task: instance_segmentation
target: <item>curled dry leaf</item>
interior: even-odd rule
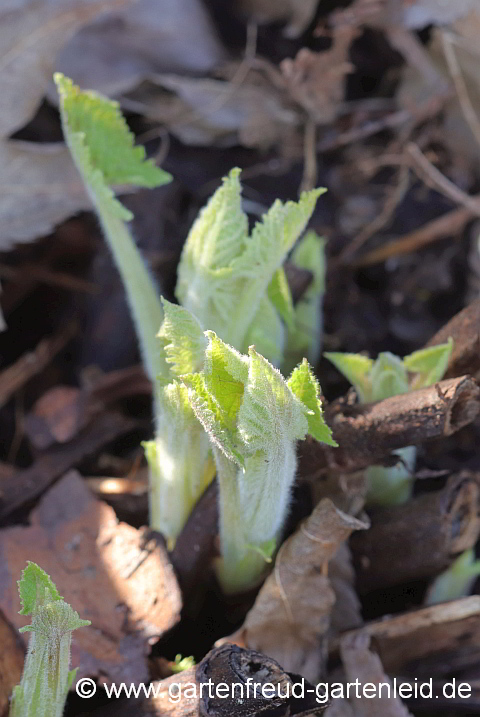
[[[128,97],[148,118],[165,123],[171,132],[186,144],[231,146],[239,143],[249,147],[267,148],[286,139],[300,121],[297,110],[286,101],[285,96],[262,72],[250,71],[244,81],[237,85],[233,82],[215,79],[182,77],[175,75],[154,75]]]
[[[384,670],[379,656],[370,650],[370,638],[367,633],[360,632],[347,635],[341,640],[340,649],[348,683],[353,683],[358,679],[361,686],[368,683],[377,686],[383,683],[391,683]],[[367,699],[351,697],[356,712],[359,717],[413,717],[399,698],[392,696],[381,695]]]
[[[277,660],[288,671],[298,673],[313,681],[318,679],[322,670],[322,641],[330,626],[330,614],[335,598],[327,573],[328,563],[340,546],[354,530],[363,530],[367,528],[367,524],[338,510],[329,499],[323,499],[312,514],[283,545],[278,553],[274,569],[261,589],[253,606],[247,616],[241,632],[245,644],[250,648],[258,650]]]
[[[25,623],[25,618],[18,615],[19,608],[16,581],[28,559],[40,564],[50,576],[67,602],[93,624],[78,633],[72,645],[72,664],[79,667],[77,677],[89,676],[111,681],[140,682],[149,679],[145,656],[148,651],[147,643],[162,635],[178,621],[181,608],[180,591],[165,550],[155,541],[144,541],[141,531],[118,521],[112,508],[94,498],[79,475],[72,470],[46,493],[30,517],[30,525],[6,528],[0,534],[0,608],[11,622],[19,628]]]
[[[201,0],[137,0],[132,7],[126,6],[125,10],[110,13],[83,28],[66,44],[57,57],[57,69],[73,79],[78,86],[94,89],[110,96],[130,90],[151,72],[207,73],[224,59],[224,51],[216,35],[213,25]],[[56,92],[52,84],[48,95],[56,99]]]
[[[90,203],[66,147],[62,144],[40,144],[18,141],[9,141],[0,143],[0,163],[2,170],[0,201],[0,222],[2,226],[2,235],[0,239],[0,251],[7,251],[17,243],[30,241],[51,231],[54,226],[75,212],[89,207]]]
[[[74,33],[104,11],[126,7],[136,0],[6,0],[0,6],[0,137],[6,137],[24,125],[34,113],[51,79],[57,53]]]
[[[353,70],[353,66],[349,61],[349,49],[353,40],[359,33],[358,28],[352,25],[341,25],[334,28],[333,43],[331,49],[323,52],[313,52],[306,48],[302,48],[294,59],[285,59],[281,64],[281,69],[285,79],[288,90],[292,98],[306,111],[313,121],[319,124],[328,124],[335,119],[339,104],[343,100],[344,92],[345,76]]]
[[[237,0],[239,6],[247,16],[251,20],[260,24],[265,24],[283,21],[288,23],[283,32],[285,36],[292,38],[298,37],[305,31],[312,20],[318,4],[318,0]]]

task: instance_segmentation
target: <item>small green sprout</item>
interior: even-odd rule
[[[428,591],[425,603],[431,605],[454,600],[468,596],[471,592],[474,583],[480,575],[480,560],[475,560],[475,550],[469,549],[456,558],[449,568],[435,578]]]
[[[75,677],[76,669],[69,671],[70,659],[71,635],[73,630],[90,624],[89,620],[82,620],[69,604],[63,601],[50,577],[35,563],[29,561],[18,584],[22,606],[21,615],[32,615],[32,624],[20,629],[21,632],[31,631],[28,651],[20,684],[14,688],[9,717],[61,717],[69,690]]]
[[[365,403],[377,401],[413,390],[427,387],[441,380],[447,368],[449,359],[454,343],[450,338],[448,343],[417,351],[402,359],[388,352],[380,353],[376,361],[360,354],[326,353],[325,355],[352,384],[355,388],[359,401]],[[399,463],[393,467],[372,466],[367,469],[368,489],[368,504],[393,505],[405,503],[411,496],[413,486],[416,457],[416,449],[413,445],[393,451],[399,458]],[[415,374],[410,383],[409,374]]]
[[[165,312],[156,286],[137,248],[127,223],[133,216],[114,196],[112,186],[126,184],[147,187],[159,186],[170,180],[170,176],[146,159],[143,147],[137,147],[117,104],[93,92],[82,91],[69,79],[57,72],[55,79],[59,93],[64,136],[94,206],[123,281],[134,320],[145,367],[154,384],[155,439],[144,444],[150,471],[150,524],[163,533],[171,547],[196,502],[212,479],[215,471],[208,438],[198,422],[187,399],[187,389],[179,380],[179,375],[200,370],[196,362],[203,353],[204,329],[213,329],[234,347],[244,352],[252,342],[278,366],[283,360],[286,327],[293,315],[293,306],[282,264],[304,229],[323,190],[317,189],[302,194],[299,202],[276,202],[249,234],[247,217],[241,207],[240,169],[232,170],[195,221],[187,238],[180,262],[176,295],[189,312],[181,314],[181,307],[170,306]],[[185,322],[178,330],[183,332],[185,342],[178,341],[172,350],[172,320]],[[192,332],[198,338],[197,328],[201,328],[199,346],[188,342]]]
[[[320,388],[306,360],[295,368],[287,382],[278,370],[251,346],[244,356],[225,343],[213,331],[206,331],[208,341],[203,371],[183,376],[191,405],[210,438],[216,463],[219,498],[221,558],[217,565],[217,574],[224,591],[231,593],[245,590],[258,583],[273,555],[287,514],[296,470],[296,442],[309,433],[317,439],[330,445],[336,445],[323,418],[320,399]]]
[[[193,656],[186,657],[182,657],[182,654],[177,654],[174,661],[170,665],[171,670],[175,675],[189,669],[196,665],[195,660]]]

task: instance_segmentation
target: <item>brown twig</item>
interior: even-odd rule
[[[480,121],[470,98],[467,86],[457,59],[454,47],[455,41],[455,35],[444,30],[441,35],[444,53],[448,68],[451,75],[463,114],[475,138],[480,146]]]
[[[480,216],[480,198],[471,196],[459,188],[432,164],[415,143],[411,142],[406,146],[406,151],[408,155],[413,161],[413,168],[418,171],[427,185],[436,190],[441,192],[446,196],[454,201],[471,210],[473,214]]]
[[[393,257],[404,255],[414,252],[434,242],[462,231],[466,223],[470,221],[475,215],[471,210],[465,207],[461,207],[447,213],[423,226],[373,250],[353,262],[354,266],[358,267],[375,265]],[[480,200],[480,194],[473,197]]]
[[[480,505],[480,487],[478,475],[465,473],[451,477],[442,490],[423,494],[404,505],[370,510],[371,526],[369,531],[354,534],[350,540],[356,566],[358,590],[364,592],[410,581],[422,579],[438,574],[448,566],[455,555],[475,545],[480,529],[479,509]]]
[[[431,387],[395,396],[375,403],[350,405],[343,399],[328,406],[325,411],[326,422],[332,429],[334,438],[339,444],[339,448],[330,448],[311,439],[301,444],[300,451],[303,470],[310,475],[319,475],[329,470],[340,471],[358,470],[383,460],[394,450],[405,446],[419,444],[425,441],[451,435],[474,420],[480,414],[480,388],[470,376],[463,376],[459,378],[444,380]]]
[[[53,483],[70,469],[97,452],[110,442],[132,430],[136,425],[135,421],[116,412],[104,412],[73,441],[69,443],[56,446],[39,456],[29,468],[15,472],[12,477],[2,480],[0,499],[0,522],[16,510],[38,497]]]
[[[0,374],[0,408],[4,406],[11,397],[34,376],[40,373],[48,364],[66,345],[75,334],[77,332],[78,326],[76,322],[71,322],[57,334],[42,340],[37,346],[33,352],[29,352],[20,357],[15,363],[3,370]]]
[[[399,167],[397,185],[390,190],[381,213],[370,223],[351,241],[337,259],[342,263],[348,263],[352,256],[357,253],[362,246],[374,235],[387,225],[391,219],[397,207],[404,197],[408,189],[409,183],[409,168],[404,165]]]
[[[450,358],[445,378],[453,377],[467,373],[471,375],[477,374],[480,370],[480,299],[477,299],[457,314],[430,339],[426,346],[435,346],[446,342],[451,337],[453,341],[453,348]]]

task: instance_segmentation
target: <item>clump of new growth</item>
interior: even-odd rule
[[[380,353],[376,361],[360,354],[335,353],[324,354],[352,384],[355,388],[359,401],[365,403],[377,401],[413,390],[427,387],[442,379],[446,371],[453,344],[451,338],[448,343],[417,351],[402,359],[388,352]],[[393,451],[399,458],[398,464],[392,467],[372,466],[367,469],[368,491],[368,500],[369,504],[392,505],[405,503],[411,496],[413,486],[416,457],[416,449],[413,445]],[[408,380],[413,373],[413,380]]]
[[[150,502],[150,520],[152,527],[162,532],[172,544],[180,532],[192,508],[215,473],[208,437],[198,422],[187,399],[186,387],[179,380],[180,375],[201,370],[204,346],[185,343],[172,348],[172,321],[183,320],[185,337],[193,326],[213,330],[235,348],[244,351],[254,342],[259,351],[279,366],[284,356],[286,329],[294,330],[295,312],[282,264],[307,224],[322,189],[304,192],[298,202],[276,202],[249,234],[247,217],[241,207],[240,169],[232,170],[197,218],[187,238],[180,262],[176,296],[192,315],[178,313],[179,308],[171,305],[165,313],[155,284],[138,251],[127,224],[133,215],[114,197],[111,185],[120,184],[154,187],[169,181],[170,177],[146,159],[143,147],[133,147],[133,138],[116,104],[93,92],[84,92],[58,72],[55,77],[59,93],[64,136],[93,203],[125,286],[146,369],[155,386],[155,439],[145,444],[151,479]]]
[[[69,671],[71,639],[72,631],[78,628],[90,625],[90,621],[80,619],[76,611],[62,599],[49,576],[35,563],[29,561],[18,584],[22,607],[20,614],[33,616],[31,625],[21,628],[20,632],[31,631],[28,651],[20,684],[14,688],[9,717],[61,717],[69,689],[75,677],[76,669]]]
[[[429,605],[455,600],[469,595],[475,582],[480,575],[480,560],[476,560],[474,549],[469,549],[458,556],[447,570],[437,576],[429,588],[426,596],[425,603]]]
[[[182,376],[192,408],[210,438],[214,453],[219,492],[220,534],[221,556],[217,566],[217,575],[225,592],[236,592],[254,586],[264,574],[266,561],[271,560],[287,514],[296,468],[296,442],[309,433],[320,441],[334,445],[330,430],[323,420],[320,398],[320,388],[306,360],[295,369],[287,382],[278,370],[251,346],[244,356],[225,343],[213,331],[206,331],[207,343],[204,367],[201,372]]]

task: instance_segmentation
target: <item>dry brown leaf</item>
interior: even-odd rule
[[[340,648],[342,659],[348,682],[353,683],[358,679],[361,685],[368,683],[377,686],[381,683],[391,683],[384,671],[380,658],[376,654],[369,650],[370,644],[370,637],[365,633],[360,632],[353,635],[349,634],[342,639]],[[389,698],[385,695],[368,698],[357,698],[353,695],[351,699],[358,717],[413,717],[400,699],[393,696]]]
[[[224,59],[224,51],[217,37],[212,23],[203,3],[199,0],[137,0],[134,6],[121,12],[110,13],[80,30],[58,54],[56,62],[57,69],[72,77],[78,85],[111,95],[130,90],[151,72],[207,73]],[[55,96],[54,87],[50,91]]]
[[[145,112],[147,117],[166,124],[171,132],[186,144],[231,146],[239,143],[249,147],[265,148],[284,140],[300,121],[298,114],[285,100],[284,94],[278,91],[260,72],[250,72],[245,81],[238,85],[223,80],[190,78],[173,75],[156,75],[130,96],[133,100],[140,103],[138,109]]]
[[[0,10],[0,137],[6,137],[24,125],[34,113],[51,79],[57,53],[71,36],[84,25],[103,12],[124,7],[136,0],[3,0]]]
[[[294,59],[285,59],[281,64],[281,69],[291,96],[309,115],[313,121],[319,124],[328,124],[335,119],[338,107],[344,96],[345,76],[353,70],[353,66],[349,60],[349,49],[353,40],[359,33],[358,27],[346,24],[334,28],[333,44],[330,50],[322,52],[313,52],[307,48],[302,48]]]
[[[335,594],[335,602],[331,614],[331,633],[337,634],[360,627],[363,622],[360,602],[355,587],[355,573],[352,562],[351,552],[347,543],[342,543],[329,563],[329,580]]]
[[[72,664],[79,667],[77,677],[89,676],[111,681],[139,682],[148,680],[146,658],[148,644],[172,627],[179,619],[181,604],[180,591],[165,550],[155,541],[145,544],[141,531],[118,521],[112,508],[94,498],[79,475],[73,470],[46,493],[30,517],[30,527],[18,526],[4,529],[0,534],[0,607],[12,624],[22,627],[29,619],[18,615],[19,601],[16,582],[28,560],[36,562],[50,575],[67,602],[85,619],[91,620],[92,625],[77,632],[72,645]]]
[[[352,531],[367,529],[366,524],[338,510],[329,499],[323,499],[312,514],[282,546],[277,556],[274,569],[260,591],[254,605],[247,616],[242,631],[246,647],[260,651],[275,659],[289,672],[297,673],[312,681],[319,680],[323,661],[321,643],[330,626],[330,614],[335,597],[327,576],[327,564],[339,547],[350,535]]]
[[[240,8],[246,13],[249,19],[261,24],[267,24],[281,21],[288,22],[282,33],[287,37],[294,38],[298,37],[305,31],[312,20],[318,4],[318,0],[237,0]]]
[[[74,166],[68,151],[63,144],[40,144],[18,141],[0,142],[0,165],[2,169],[0,184],[0,223],[2,227],[0,242],[0,251],[7,251],[17,243],[30,241],[51,231],[54,226],[75,212],[90,207],[90,202],[86,194],[79,174]]]

